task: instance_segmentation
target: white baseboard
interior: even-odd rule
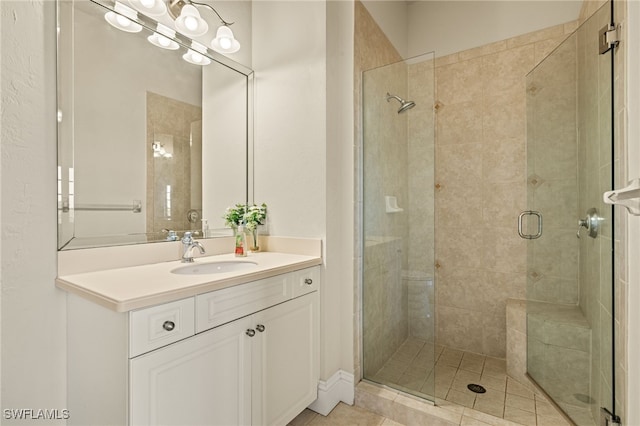
[[[328,415],[339,402],[343,402],[349,405],[353,405],[355,396],[355,390],[354,375],[341,370],[339,370],[326,381],[319,381],[318,388],[318,398],[308,408],[324,416]]]

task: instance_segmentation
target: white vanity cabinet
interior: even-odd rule
[[[316,399],[319,374],[319,329],[318,292],[321,269],[313,267],[198,295],[166,304],[119,314],[75,297],[69,301],[70,324],[78,322],[76,326],[70,326],[69,387],[70,424],[191,425],[285,425]],[[92,347],[84,347],[75,353],[75,347],[84,337]],[[85,334],[94,327],[98,327],[101,337]]]

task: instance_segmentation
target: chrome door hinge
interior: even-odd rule
[[[608,24],[600,30],[599,35],[599,53],[603,54],[616,47],[617,47],[620,42],[618,30],[619,26],[611,24]]]
[[[621,421],[620,417],[612,413],[604,407],[601,407],[600,414],[600,422],[599,426],[621,426]]]

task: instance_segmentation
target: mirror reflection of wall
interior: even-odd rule
[[[92,2],[59,0],[59,22],[61,30],[58,49],[59,110],[62,117],[59,126],[59,175],[58,179],[59,217],[59,248],[66,249],[149,242],[167,240],[167,230],[202,230],[202,219],[207,219],[211,229],[224,228],[221,216],[227,206],[248,201],[251,141],[251,99],[252,71],[238,64],[237,68],[225,59],[221,64],[214,60],[206,68],[183,61],[184,48],[174,51],[159,49],[146,40],[152,32],[146,28],[135,34],[120,31],[108,25],[104,18],[105,8]],[[125,207],[136,203],[142,205],[138,213]],[[212,236],[225,235],[223,231],[211,232]]]
[[[146,161],[147,172],[146,233],[162,233],[163,229],[182,230],[200,229],[202,213],[202,181],[201,177],[202,163],[202,108],[157,94],[148,91],[146,100],[147,110],[147,140]]]
[[[74,99],[75,111],[74,154],[76,203],[115,205],[131,203],[134,199],[143,200],[143,214],[107,211],[77,211],[75,215],[75,235],[100,235],[144,233],[150,228],[145,225],[145,212],[151,210],[147,204],[147,171],[145,167],[147,154],[145,143],[148,131],[147,116],[147,91],[153,92],[200,110],[202,102],[202,68],[180,60],[179,53],[153,48],[146,39],[110,27],[99,14],[88,13],[76,7],[74,19],[74,58],[75,82]],[[157,118],[156,123],[166,123],[161,133],[170,133],[168,124],[176,122],[165,109],[165,114]],[[80,2],[86,6],[94,6],[90,3]]]

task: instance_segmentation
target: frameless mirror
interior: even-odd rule
[[[227,206],[251,200],[252,146],[251,114],[253,71],[213,52],[204,56],[212,61],[208,66],[195,65],[183,59],[190,46],[190,40],[175,36],[176,50],[161,49],[150,43],[147,38],[154,35],[155,23],[138,19],[143,31],[132,33],[118,30],[107,23],[105,15],[114,4],[83,0],[68,1],[58,0],[58,249],[67,249],[166,241],[186,230],[194,231],[200,237],[226,235],[222,215]]]

